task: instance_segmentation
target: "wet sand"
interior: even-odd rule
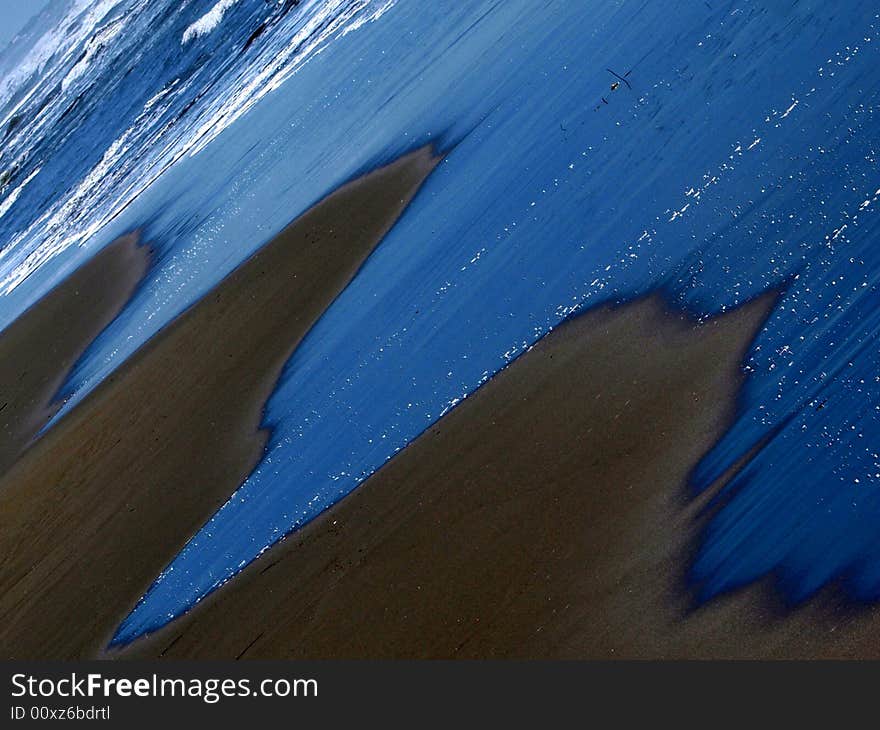
[[[870,657],[880,655],[876,609],[852,611],[831,590],[795,612],[782,612],[769,585],[756,585],[696,609],[683,578],[712,493],[691,500],[685,487],[689,471],[728,427],[743,380],[741,358],[776,300],[772,294],[699,326],[654,297],[585,313],[558,328],[414,442],[350,496],[277,546],[183,617],[155,634],[120,649],[104,650],[117,626],[160,570],[247,475],[262,453],[261,412],[282,366],[304,334],[353,275],[437,161],[423,150],[338,191],[306,214],[153,340],[22,456],[0,482],[0,641],[4,658],[145,657],[189,658],[568,657]],[[52,347],[55,322],[46,315],[40,322],[39,348]],[[14,410],[23,414],[31,401],[20,395]]]
[[[439,160],[424,148],[344,186],[304,214],[194,306],[158,334],[27,451],[0,480],[0,638],[3,658],[73,658],[96,655],[109,641],[114,630],[165,565],[239,485],[260,459],[266,439],[260,428],[262,410],[284,364],[307,331],[358,270]],[[32,349],[20,357],[51,357],[53,343],[63,334],[48,317],[41,314],[40,353]],[[58,295],[62,307],[73,302],[70,292]]]
[[[263,556],[182,619],[110,656],[198,658],[776,657],[871,654],[872,614],[845,615],[824,599],[783,618],[766,586],[756,586],[694,610],[683,576],[709,496],[689,501],[685,487],[689,472],[730,423],[742,380],[740,365],[745,351],[776,300],[772,294],[700,326],[666,309],[658,297],[590,312],[560,327],[439,422],[347,498]]]
[[[867,656],[877,654],[873,613],[849,614],[824,596],[794,614],[780,614],[768,586],[755,586],[695,610],[683,578],[709,495],[690,501],[684,488],[689,471],[729,424],[742,380],[739,363],[776,297],[769,295],[701,326],[668,311],[657,297],[589,313],[560,327],[439,422],[346,499],[267,553],[183,618],[112,656],[195,658],[640,658]]]
[[[132,233],[118,239],[104,248],[0,333],[0,476],[6,471],[61,405],[52,401],[73,365],[86,348],[120,311],[146,272],[149,262],[149,249],[138,244],[138,234]]]

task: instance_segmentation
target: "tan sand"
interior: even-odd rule
[[[756,586],[693,611],[683,578],[707,499],[688,500],[684,486],[689,470],[722,434],[734,413],[742,355],[773,303],[771,295],[699,327],[652,299],[586,313],[555,331],[437,424],[341,503],[270,551],[182,619],[110,657],[715,657],[879,656],[875,609],[852,613],[839,606],[832,591],[792,614],[779,612],[768,586]],[[5,658],[65,658],[101,655],[115,628],[158,572],[247,474],[262,454],[261,410],[283,364],[312,323],[343,288],[437,162],[425,149],[338,191],[305,215],[159,335],[23,455],[0,482],[0,654]],[[0,447],[11,461],[51,411],[50,398],[74,358],[122,304],[146,264],[129,241],[134,261],[121,258],[109,281],[86,267],[35,308],[0,336],[0,352],[22,361],[51,360],[29,381],[3,358],[3,379],[23,377],[1,414],[14,436]]]
[[[72,658],[93,655],[105,646],[118,624],[165,565],[250,472],[262,454],[266,435],[259,431],[262,409],[286,360],[314,322],[350,280],[408,203],[438,161],[426,147],[343,187],[308,211],[204,298],[156,336],[40,440],[0,479],[0,652],[4,658]],[[57,333],[49,321],[42,333],[47,358]]]
[[[149,249],[138,245],[138,236],[134,233],[122,237],[105,247],[3,331],[0,335],[0,475],[5,472],[61,405],[52,401],[72,366],[85,349],[120,311],[145,273],[149,263]]]
[[[762,657],[878,654],[872,613],[850,616],[832,612],[824,599],[784,619],[778,614],[761,585],[692,612],[683,577],[706,498],[689,503],[684,486],[689,471],[729,424],[741,382],[740,360],[775,299],[772,294],[700,327],[666,310],[657,298],[588,313],[560,327],[402,452],[352,495],[273,549],[181,619],[113,656],[196,658]]]

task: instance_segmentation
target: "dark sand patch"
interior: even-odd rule
[[[52,401],[70,369],[86,348],[121,310],[146,272],[149,262],[149,249],[138,245],[138,235],[133,233],[121,237],[100,251],[0,333],[0,476],[6,471],[61,405]]]
[[[871,616],[852,617],[844,622],[821,602],[782,619],[759,586],[692,612],[682,578],[705,500],[687,501],[684,486],[689,471],[729,424],[742,378],[739,363],[775,299],[770,295],[700,326],[666,310],[658,298],[588,313],[560,327],[402,452],[349,497],[266,554],[183,618],[115,655],[125,657],[221,658],[496,657],[772,657],[877,653],[861,642]]]
[[[151,340],[30,449],[0,481],[0,649],[4,658],[75,658],[99,653],[134,603],[189,538],[243,481],[261,457],[266,436],[259,431],[262,409],[286,360],[319,316],[347,284],[408,203],[439,160],[426,147],[344,186],[304,214],[199,302]]]

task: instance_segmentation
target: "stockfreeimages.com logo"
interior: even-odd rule
[[[302,679],[270,678],[252,681],[248,678],[231,679],[171,678],[154,675],[135,679],[106,677],[99,673],[80,675],[75,672],[61,678],[39,678],[22,673],[12,675],[12,697],[50,699],[156,697],[186,697],[199,698],[212,705],[224,698],[245,697],[317,697],[318,684],[316,679]]]

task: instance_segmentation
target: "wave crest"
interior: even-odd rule
[[[219,2],[209,11],[189,26],[184,31],[181,42],[184,45],[196,38],[208,34],[214,30],[222,21],[226,11],[236,4],[239,0],[219,0]]]

